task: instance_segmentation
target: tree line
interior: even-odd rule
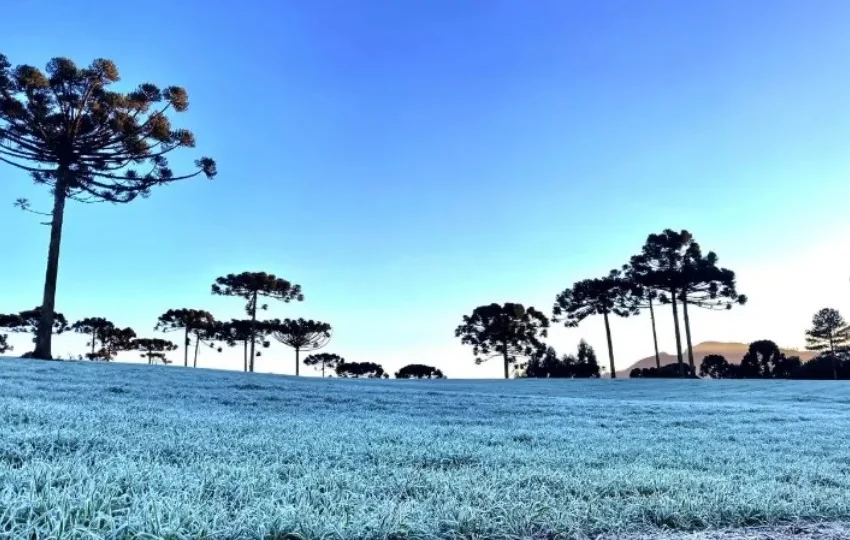
[[[493,304],[476,307],[454,331],[462,343],[471,346],[477,364],[497,357],[502,360],[504,377],[508,378],[511,365],[523,366],[546,354],[548,349],[544,341],[551,323],[560,323],[569,328],[576,327],[590,316],[601,315],[604,323],[611,377],[616,377],[611,318],[633,316],[644,310],[649,310],[657,370],[661,369],[656,327],[656,308],[660,305],[671,305],[677,352],[676,374],[683,377],[695,371],[691,335],[691,323],[688,310],[690,306],[705,309],[731,309],[733,305],[745,305],[747,297],[737,292],[735,274],[732,270],[718,266],[718,256],[712,251],[705,253],[689,231],[666,229],[659,234],[650,234],[638,254],[632,256],[627,263],[601,277],[580,280],[556,295],[550,317],[532,307],[516,303]],[[679,316],[680,305],[688,354],[688,365],[684,361]]]

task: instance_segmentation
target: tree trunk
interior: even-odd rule
[[[325,378],[325,362],[323,359],[322,364],[322,378]]]
[[[199,348],[200,334],[196,334],[196,341],[194,351],[193,369],[197,367],[198,356]]]
[[[612,340],[609,322],[608,313],[606,310],[603,314],[604,318],[607,341],[611,376],[612,380],[616,378],[613,349]]]
[[[188,367],[188,348],[190,344],[189,335],[189,326],[185,327],[184,340],[184,367]]]
[[[684,325],[685,325],[686,342],[688,349],[688,360],[690,366],[696,373],[693,353],[693,349],[690,330],[688,310],[687,307],[688,303],[686,298],[683,297],[682,301]]]
[[[92,347],[91,352],[92,358],[90,359],[94,360],[96,349],[96,330],[93,329],[92,334]]]
[[[675,290],[671,291],[672,305],[674,320],[674,330],[676,341],[678,365],[680,378],[684,375],[684,368],[680,329],[679,324],[677,302]]]
[[[248,344],[247,340],[243,342],[244,363],[244,367],[243,368],[244,372],[248,372]]]
[[[504,371],[504,377],[506,380],[509,379],[509,366],[508,351],[507,344],[504,344],[503,349]]]
[[[830,345],[832,370],[833,370],[833,376],[834,380],[838,380],[837,373],[837,357],[835,352],[833,335],[830,331],[829,341]]]
[[[251,339],[250,346],[250,354],[249,371],[254,372],[255,345],[256,339],[256,322],[257,300],[258,293],[255,291],[253,294],[251,306],[252,306],[251,313],[252,316],[250,334]]]
[[[654,345],[656,364],[656,368],[659,369],[661,368],[659,351],[654,313],[653,301],[651,297],[649,299],[649,306],[651,318],[652,330]]]
[[[296,376],[299,376],[299,348],[295,348],[295,358]]]
[[[60,248],[65,206],[67,195],[65,188],[65,173],[60,170],[58,182],[54,189],[54,203],[52,213],[51,226],[47,264],[43,294],[42,311],[36,336],[36,343],[33,357],[40,359],[52,359],[51,346],[55,304],[55,299],[58,275]]]

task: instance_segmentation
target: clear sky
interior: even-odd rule
[[[198,150],[183,152],[174,165],[208,154],[219,162],[219,177],[157,189],[149,199],[122,206],[72,204],[67,210],[56,307],[70,318],[102,315],[150,336],[157,316],[171,307],[206,308],[221,318],[241,315],[240,301],[209,295],[215,276],[247,270],[269,271],[303,286],[304,303],[271,305],[270,316],[316,318],[332,323],[336,334],[327,349],[354,361],[378,361],[391,370],[413,361],[439,366],[451,377],[499,377],[498,362],[478,367],[452,334],[462,315],[483,303],[513,301],[550,311],[556,293],[580,279],[601,275],[639,250],[648,233],[684,227],[739,275],[739,289],[750,296],[750,305],[730,312],[693,314],[693,340],[748,341],[769,337],[784,346],[803,346],[803,332],[816,308],[831,306],[850,312],[850,216],[850,3],[843,0],[463,1],[151,1],[145,2],[4,0],[0,50],[14,63],[44,64],[53,56],[68,56],[83,65],[100,56],[115,60],[126,86],[144,82],[187,87],[191,110],[175,120],[196,133]],[[49,195],[20,172],[3,165],[0,169],[0,226],[5,230],[0,311],[19,311],[40,303],[48,235],[38,218],[11,207],[19,196],[47,209]],[[619,369],[653,352],[648,316],[612,322]],[[583,336],[605,357],[603,321],[591,317],[577,329],[553,331],[552,343],[566,352]],[[291,351],[278,345],[258,361],[257,370],[294,373]],[[203,354],[201,365],[240,368],[241,350]],[[671,315],[662,311],[658,327],[663,350],[674,350]],[[83,339],[58,337],[53,353],[79,352]]]

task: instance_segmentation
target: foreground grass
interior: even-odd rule
[[[840,383],[780,381],[334,381],[147,366],[0,360],[0,538],[102,538],[235,539],[332,538],[347,539],[410,538],[565,538],[666,529],[690,530],[850,517],[850,388]]]

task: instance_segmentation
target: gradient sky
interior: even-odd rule
[[[803,346],[803,333],[815,310],[826,305],[850,311],[850,216],[850,3],[843,0],[463,1],[290,1],[218,2],[153,0],[143,3],[3,0],[4,24],[0,47],[13,63],[43,65],[53,56],[68,56],[83,65],[101,56],[117,62],[125,89],[145,81],[188,88],[191,111],[174,119],[195,132],[199,146],[172,159],[176,167],[203,154],[218,160],[220,176],[157,189],[151,198],[123,206],[71,204],[67,209],[56,307],[71,319],[102,315],[150,336],[158,314],[176,307],[207,308],[222,319],[241,315],[240,301],[209,295],[215,276],[247,270],[265,270],[303,285],[304,303],[271,305],[270,316],[319,318],[335,325],[335,336],[327,349],[354,361],[378,361],[391,371],[413,361],[437,365],[451,377],[499,377],[498,361],[478,367],[452,334],[462,315],[483,303],[513,301],[550,311],[556,293],[580,279],[601,275],[639,250],[647,235],[667,227],[688,229],[739,276],[739,289],[751,298],[748,306],[724,313],[694,313],[693,342],[773,339],[783,346]],[[12,208],[13,199],[29,196],[36,207],[48,208],[49,196],[19,171],[0,165],[0,227],[7,232],[0,272],[0,311],[20,311],[40,303],[48,233],[37,217]],[[612,323],[618,370],[653,352],[648,315]],[[583,336],[605,357],[603,321],[591,317],[577,329],[554,330],[551,343],[566,353]],[[259,371],[294,373],[292,353],[279,344],[256,363]],[[203,353],[201,366],[241,369],[241,350]],[[662,349],[674,351],[671,314],[658,313]],[[57,337],[53,354],[79,353],[84,338]]]

